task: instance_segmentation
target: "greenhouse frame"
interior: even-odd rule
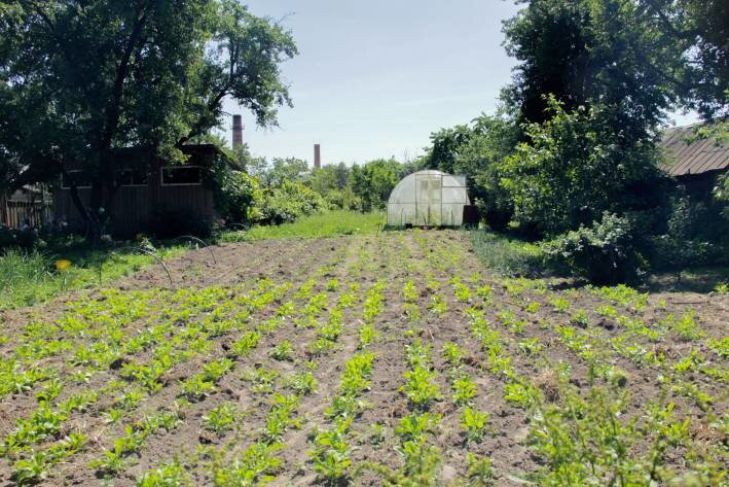
[[[395,227],[421,226],[428,227],[458,227],[464,223],[464,207],[470,205],[466,184],[466,176],[456,176],[435,170],[424,170],[409,175],[402,179],[391,192],[387,207],[388,219],[388,226]]]

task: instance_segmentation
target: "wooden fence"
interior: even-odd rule
[[[51,203],[47,201],[15,201],[6,199],[0,197],[0,225],[16,229],[22,228],[25,225],[35,228],[39,228],[51,222],[53,217]]]

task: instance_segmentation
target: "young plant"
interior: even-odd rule
[[[462,375],[454,380],[452,385],[453,391],[453,400],[459,406],[468,404],[476,395],[477,391],[476,385],[470,377],[466,375]]]
[[[468,406],[463,408],[461,416],[461,424],[465,431],[467,441],[470,442],[480,443],[482,440],[485,433],[488,422],[488,413],[479,411]]]
[[[232,429],[237,419],[239,414],[237,409],[233,403],[224,403],[212,409],[207,415],[203,417],[204,427],[208,430],[213,432],[220,436],[225,432]]]
[[[291,361],[292,359],[293,348],[291,344],[288,340],[285,340],[271,350],[270,356],[276,360],[281,361]]]
[[[311,372],[304,372],[300,373],[295,373],[288,378],[286,382],[286,387],[288,388],[298,395],[306,395],[310,394],[316,390],[318,383]]]

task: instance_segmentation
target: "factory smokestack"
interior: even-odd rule
[[[242,146],[243,142],[243,130],[242,115],[233,115],[233,125],[232,144],[234,149]]]
[[[321,149],[320,144],[315,144],[314,147],[314,168],[316,169],[320,169],[321,167]]]

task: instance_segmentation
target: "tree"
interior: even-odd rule
[[[398,161],[391,159],[380,159],[367,162],[361,166],[355,165],[352,167],[350,181],[354,194],[360,199],[361,211],[365,212],[383,208],[395,186],[404,175],[404,167]]]
[[[567,112],[597,103],[614,107],[615,123],[627,133],[641,135],[651,132],[662,119],[664,110],[672,106],[675,96],[668,80],[678,76],[683,68],[675,45],[659,33],[658,23],[632,0],[522,0],[529,4],[505,25],[507,52],[519,61],[514,81],[504,92],[505,104],[520,122],[542,123],[552,115],[546,96],[552,95]]]
[[[678,99],[672,80],[682,78],[685,70],[677,45],[661,33],[661,23],[635,0],[528,0],[526,8],[505,25],[508,50],[519,62],[514,82],[504,93],[507,109],[523,127],[522,145],[500,167],[500,184],[513,198],[515,218],[522,226],[537,233],[552,235],[592,224],[607,210],[621,217],[628,211],[647,209],[658,202],[657,170],[656,135],[667,111]]]
[[[673,88],[680,97],[684,106],[688,108],[698,110],[704,120],[710,123],[697,129],[697,138],[712,138],[721,143],[729,144],[729,3],[724,0],[638,0],[642,7],[652,19],[653,23],[661,26],[660,32],[665,42],[672,42],[677,53],[684,66],[682,76],[671,78]],[[714,194],[717,200],[723,202],[729,201],[729,179],[726,175],[718,179]],[[729,218],[729,210],[725,208],[723,212]]]
[[[352,209],[356,208],[356,199],[349,185],[350,175],[350,168],[343,162],[336,165],[326,165],[321,168],[312,170],[308,180],[308,185],[315,191],[324,197],[331,206],[346,209]]]
[[[624,143],[620,127],[615,126],[614,115],[610,107],[595,106],[568,112],[553,96],[550,101],[550,119],[542,124],[530,124],[526,129],[528,140],[518,146],[516,152],[502,163],[500,184],[509,192],[514,202],[515,220],[524,227],[533,228],[540,234],[552,236],[599,221],[604,211],[622,216],[629,212],[655,208],[660,202],[661,184],[656,162],[659,155],[651,138]]]
[[[286,181],[294,181],[301,182],[309,175],[309,169],[307,161],[291,157],[289,158],[274,158],[271,167],[267,169],[261,177],[265,185],[272,187],[280,187]]]
[[[432,134],[430,138],[432,145],[427,163],[428,167],[434,169],[453,174],[460,171],[456,168],[459,156],[464,147],[478,134],[477,130],[467,125],[458,125],[454,127],[442,129]]]
[[[661,27],[659,32],[664,42],[672,42],[678,57],[683,63],[682,76],[671,78],[674,88],[681,96],[686,107],[697,109],[706,120],[720,119],[729,117],[729,58],[729,4],[724,0],[639,0],[640,5],[648,15],[651,22]]]
[[[516,124],[510,119],[500,115],[494,117],[483,115],[474,120],[468,125],[460,125],[452,129],[444,129],[431,135],[433,146],[427,158],[426,167],[467,177],[467,183],[470,197],[480,209],[488,224],[494,229],[503,229],[511,218],[513,205],[510,196],[499,184],[498,172],[501,161],[513,152],[518,141],[520,133]]]
[[[287,87],[280,80],[279,64],[297,53],[290,34],[268,20],[257,18],[233,0],[131,0],[123,2],[108,0],[56,0],[50,1],[14,0],[3,3],[0,24],[0,110],[18,135],[0,135],[0,155],[26,170],[26,179],[50,180],[76,166],[88,170],[92,185],[90,201],[82,202],[74,186],[71,192],[80,214],[88,221],[91,236],[98,236],[103,225],[112,217],[108,211],[116,191],[113,153],[117,148],[143,146],[159,157],[172,161],[181,159],[180,145],[207,132],[219,123],[223,100],[228,96],[252,110],[260,124],[275,123],[276,107],[290,103]]]

